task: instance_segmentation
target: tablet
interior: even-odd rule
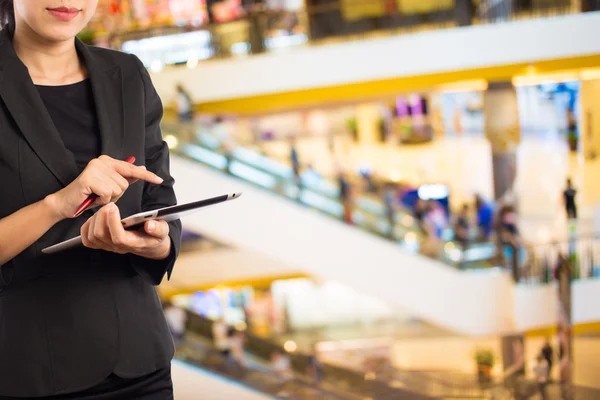
[[[242,194],[238,192],[215,197],[185,204],[177,205],[140,213],[130,216],[121,221],[125,229],[132,230],[142,227],[145,222],[149,220],[163,220],[168,222],[180,219],[185,216],[192,214],[203,208],[239,198]],[[53,254],[82,245],[81,235],[46,248],[42,249],[42,253],[47,254]]]

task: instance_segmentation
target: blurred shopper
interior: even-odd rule
[[[551,380],[552,370],[554,355],[554,351],[550,342],[547,338],[541,350],[541,353],[546,361],[548,366],[548,381],[550,381]]]
[[[502,244],[512,244],[516,245],[518,241],[519,233],[517,225],[517,221],[518,217],[515,208],[511,205],[505,205],[500,208],[498,215],[497,228],[498,232],[498,236]]]
[[[228,328],[223,318],[219,318],[214,322],[212,326],[212,330],[213,344],[215,349],[225,358],[229,357],[230,352],[229,343],[228,332]]]
[[[600,10],[600,0],[581,0],[581,7],[583,12],[589,12],[596,11]]]
[[[472,24],[472,20],[475,12],[476,7],[472,0],[456,0],[455,7],[455,17],[457,26],[467,26]]]
[[[536,382],[538,386],[539,392],[542,400],[548,400],[547,387],[548,383],[549,369],[548,364],[543,354],[539,354],[536,360],[533,370]]]
[[[277,376],[282,383],[285,383],[293,378],[293,372],[290,360],[288,356],[278,351],[272,352],[270,367]]]
[[[290,139],[290,162],[292,166],[293,171],[295,180],[299,190],[301,190],[302,183],[301,180],[301,168],[300,157],[297,148],[297,139],[293,135]]]
[[[194,135],[193,128],[194,113],[193,108],[193,102],[191,96],[181,84],[177,84],[176,89],[175,103],[179,122],[181,125],[179,135],[181,139],[188,142],[192,141]]]
[[[387,184],[384,190],[383,196],[384,202],[386,209],[386,216],[388,221],[389,227],[388,235],[393,241],[395,238],[395,231],[396,219],[395,217],[397,205],[397,190],[393,184]]]
[[[443,241],[441,239],[443,232],[447,226],[447,220],[446,213],[438,202],[434,200],[425,201],[425,208],[422,225],[424,233],[424,239],[421,241],[420,252],[423,255],[434,258],[439,258],[441,255]]]
[[[344,222],[349,224],[353,224],[353,220],[352,215],[353,211],[352,188],[351,184],[344,173],[345,172],[340,172],[338,176],[338,182],[340,189],[339,196],[339,200],[342,204],[344,209],[343,218]]]
[[[183,86],[181,83],[176,86],[176,100],[177,110],[178,116],[180,123],[188,123],[192,121],[194,116],[193,103],[191,96]]]
[[[504,261],[504,264],[511,267],[513,278],[517,283],[520,277],[520,263],[521,243],[517,223],[518,217],[514,206],[507,204],[500,207],[496,220],[497,238],[497,251],[498,257]]]
[[[378,189],[374,179],[373,177],[373,173],[371,168],[367,166],[364,167],[359,170],[359,174],[363,180],[364,184],[364,190],[367,194],[368,193],[376,194]]]
[[[185,338],[186,327],[187,321],[187,313],[181,308],[174,305],[170,303],[167,303],[164,309],[164,312],[166,320],[176,345],[180,345]]]
[[[249,365],[245,356],[245,336],[244,332],[233,329],[235,328],[230,328],[228,333],[229,351],[229,355],[230,361],[237,367],[245,368]]]
[[[457,217],[454,228],[455,235],[455,239],[461,249],[461,259],[460,263],[464,265],[466,252],[467,251],[470,239],[470,231],[469,212],[469,208],[467,204],[464,204],[460,212]]]
[[[248,32],[251,54],[259,54],[265,52],[265,39],[264,35],[267,16],[264,9],[264,0],[241,0],[247,15],[248,22]]]
[[[567,179],[566,187],[563,193],[563,197],[566,213],[568,219],[577,219],[577,214],[576,197],[577,191],[574,187],[572,183],[571,179]]]
[[[425,216],[427,212],[427,204],[426,200],[418,199],[415,205],[413,213],[414,217],[418,223],[421,228],[424,228],[424,222]]]
[[[312,379],[315,385],[319,386],[322,382],[324,377],[323,370],[323,366],[318,357],[317,349],[315,348],[308,358],[308,362],[307,373]]]
[[[426,228],[435,238],[441,239],[444,232],[448,226],[448,219],[446,213],[444,209],[440,203],[434,200],[427,201],[426,213],[425,211],[424,222]]]
[[[216,141],[219,148],[225,157],[227,162],[226,167],[226,171],[230,173],[230,169],[231,162],[233,158],[233,153],[235,146],[232,139],[232,134],[229,126],[223,117],[219,116],[215,118],[212,129],[212,136]]]
[[[475,195],[475,204],[477,216],[477,225],[479,230],[478,234],[479,240],[485,241],[489,241],[493,228],[493,217],[494,211],[492,205],[484,200],[480,195]]]

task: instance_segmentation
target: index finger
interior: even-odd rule
[[[130,181],[133,180],[143,180],[151,183],[160,184],[163,182],[163,179],[153,173],[149,171],[144,167],[137,166],[121,161],[115,161],[110,165],[114,170],[122,176]]]

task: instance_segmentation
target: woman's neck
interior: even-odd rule
[[[19,23],[16,28],[13,40],[14,49],[20,59],[26,66],[32,79],[35,84],[54,86],[55,85],[65,85],[78,82],[86,78],[87,74],[86,70],[80,61],[77,54],[74,40],[58,42],[50,42],[41,37],[31,30]]]

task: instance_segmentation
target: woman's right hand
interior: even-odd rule
[[[164,180],[142,166],[138,166],[103,155],[89,162],[84,170],[71,184],[48,197],[58,220],[72,218],[79,207],[90,195],[94,194],[98,196],[97,200],[90,206],[104,205],[118,200],[124,193],[130,184],[140,179],[155,184],[161,184]]]

